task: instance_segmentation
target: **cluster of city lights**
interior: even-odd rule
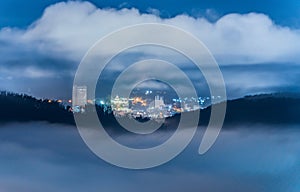
[[[169,117],[182,112],[187,112],[197,110],[204,108],[212,103],[216,99],[221,100],[220,96],[205,97],[191,98],[174,98],[167,103],[163,96],[158,95],[152,96],[154,95],[151,90],[147,90],[144,94],[144,96],[137,96],[128,98],[126,97],[121,97],[117,95],[109,99],[104,99],[98,98],[91,100],[87,98],[87,86],[75,86],[73,90],[73,96],[72,100],[69,100],[68,103],[72,103],[73,112],[85,112],[85,109],[88,104],[101,106],[105,109],[110,109],[113,114],[119,116],[149,117],[152,118],[160,118]]]

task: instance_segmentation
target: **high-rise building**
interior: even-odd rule
[[[73,108],[75,107],[79,107],[84,108],[86,106],[87,102],[87,86],[80,86],[74,85],[73,87],[72,104]]]
[[[165,106],[164,102],[163,97],[161,97],[157,95],[158,96],[155,96],[154,104],[154,108],[160,108]]]

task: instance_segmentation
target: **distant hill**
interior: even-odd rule
[[[261,95],[247,96],[246,97],[238,99],[227,101],[227,107],[225,119],[225,125],[240,124],[252,124],[256,123],[269,124],[300,124],[300,99],[297,95],[287,94],[265,94]],[[202,117],[201,118],[202,122],[207,122],[210,112],[211,106],[201,112]]]
[[[261,95],[247,96],[243,98],[227,101],[227,110],[225,120],[225,126],[236,124],[254,124],[258,123],[265,124],[300,124],[300,97],[287,94],[267,94]],[[59,102],[39,99],[26,95],[3,92],[0,92],[0,123],[15,122],[40,121],[46,121],[52,123],[74,124],[74,120],[72,112],[70,112],[70,108],[62,105]],[[97,111],[101,121],[104,124],[111,127],[118,125],[112,114],[105,113],[101,107],[97,107]],[[204,125],[207,124],[210,114],[211,107],[201,110],[200,120],[200,124]],[[169,127],[178,123],[180,115],[176,115],[167,119],[165,124]]]

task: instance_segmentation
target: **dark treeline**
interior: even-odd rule
[[[286,96],[281,94],[265,94],[261,95],[247,96],[246,97],[238,99],[227,101],[227,107],[226,112],[225,121],[224,125],[227,126],[243,124],[243,125],[250,124],[268,124],[272,125],[289,124],[300,124],[300,97],[289,96],[291,95]],[[200,124],[207,124],[210,115],[211,107],[209,107],[201,111]]]
[[[46,121],[52,123],[61,123],[66,124],[75,125],[73,114],[70,106],[63,105],[57,101],[53,100],[45,99],[38,99],[34,97],[23,94],[19,94],[8,92],[2,91],[0,94],[0,104],[1,108],[0,113],[0,123],[17,122],[42,121]],[[107,124],[116,120],[113,115],[105,112],[104,108],[100,106],[95,106],[100,120]],[[91,106],[86,106],[87,113],[91,112],[92,108]],[[83,118],[86,115],[82,114]]]
[[[239,99],[228,102],[227,112],[226,115],[225,122],[229,124],[253,123],[274,124],[300,124],[300,98],[292,97],[279,96],[275,95],[266,95],[248,96],[244,98]]]
[[[227,110],[225,120],[225,125],[242,124],[254,124],[258,123],[265,124],[300,124],[300,97],[281,96],[268,94],[270,95],[263,95],[249,96],[227,102]],[[0,123],[13,122],[40,121],[46,121],[52,123],[61,123],[74,125],[73,113],[70,111],[70,107],[61,105],[58,101],[50,101],[46,99],[37,99],[27,95],[4,92],[0,92],[0,104],[1,108],[0,113]],[[109,127],[118,127],[115,118],[111,113],[105,112],[102,107],[98,106],[96,108],[100,120],[103,124]],[[200,125],[206,125],[209,119],[211,107],[209,107],[200,111]],[[179,114],[169,118],[165,121],[165,127],[177,127],[174,125],[178,123],[181,114]],[[86,113],[88,114],[92,108],[88,105]],[[78,114],[84,117],[86,114]],[[145,119],[138,119],[141,121],[145,121]]]
[[[32,121],[47,121],[53,123],[62,123],[73,124],[74,120],[73,119],[73,114],[69,111],[70,107],[66,107],[62,105],[56,101],[51,100],[51,102],[47,99],[37,99],[31,96],[6,92],[0,92],[0,104],[1,108],[0,113],[0,122],[13,122],[13,121],[17,122]]]

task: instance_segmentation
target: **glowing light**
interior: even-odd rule
[[[139,103],[143,106],[147,106],[147,104],[146,100],[144,100],[140,97],[135,97],[134,99],[133,97],[133,102],[131,103],[135,104]]]

